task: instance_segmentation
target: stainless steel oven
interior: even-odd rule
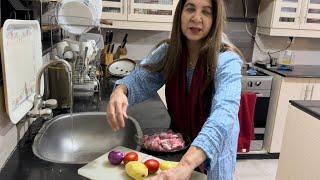
[[[246,73],[243,74],[242,79],[242,91],[245,92],[252,92],[256,93],[257,97],[255,108],[254,119],[255,137],[256,143],[252,149],[257,150],[263,149],[262,148],[262,141],[264,139],[264,134],[269,106],[270,97],[272,85],[272,76],[270,76],[262,72],[258,71],[256,71],[256,73],[250,75]],[[256,145],[258,140],[259,141],[261,141],[261,142],[258,142],[259,145]]]

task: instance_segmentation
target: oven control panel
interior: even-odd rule
[[[242,81],[241,79],[242,87],[242,91],[254,92],[258,95],[256,96],[269,97],[270,97],[272,85],[272,76],[268,76],[242,76]]]

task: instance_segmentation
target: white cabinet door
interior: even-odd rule
[[[302,12],[303,16],[301,20],[301,24],[300,28],[303,29],[316,30],[320,30],[320,0],[304,0]]]
[[[281,85],[280,93],[278,101],[278,107],[277,107],[273,130],[270,148],[270,152],[275,153],[279,153],[281,148],[283,133],[286,122],[287,113],[288,113],[289,100],[303,100],[307,98],[306,93],[309,83],[309,79],[288,78],[284,78]]]
[[[128,15],[128,20],[133,21],[158,22],[172,22],[175,10],[178,0],[129,0]]]
[[[313,79],[311,83],[310,82],[311,90],[311,96],[310,100],[320,100],[320,79]]]
[[[320,143],[319,139],[320,121],[316,118],[295,107],[291,105],[289,108],[289,114],[287,118],[287,122],[285,129],[282,147],[278,164],[277,174],[275,180],[319,180],[320,175],[319,166],[319,155]]]
[[[102,3],[103,7],[102,11],[102,19],[120,20],[127,20],[127,0],[103,0]]]
[[[300,27],[300,22],[301,12],[302,2],[306,0],[277,0],[274,12],[273,26],[271,27],[275,28],[294,29],[299,29]]]

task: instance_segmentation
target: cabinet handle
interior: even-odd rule
[[[307,94],[308,90],[306,89],[308,89],[308,85],[305,86],[305,92],[303,101],[304,100],[308,99],[307,98]]]
[[[100,22],[101,24],[108,25],[112,26],[113,25],[113,21],[112,21],[105,19],[101,19]]]
[[[312,100],[314,88],[314,85],[312,85],[311,93],[310,98],[310,100]]]

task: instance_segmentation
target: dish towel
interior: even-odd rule
[[[254,115],[256,102],[256,98],[257,98],[255,93],[247,92],[241,92],[241,97],[239,111],[238,116],[239,120],[240,130],[238,141],[238,145],[237,150],[239,152],[249,152],[250,148],[250,143],[254,138]]]

